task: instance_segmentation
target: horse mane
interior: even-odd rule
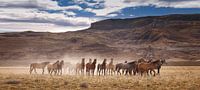
[[[95,58],[92,64],[95,64],[96,63],[96,59]]]
[[[135,61],[131,61],[133,62],[128,62],[128,64],[133,64],[137,62]]]
[[[54,65],[60,63],[58,62],[60,61],[56,61],[56,62],[52,64]]]
[[[106,60],[105,58],[102,64],[106,64]]]

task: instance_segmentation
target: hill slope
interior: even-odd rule
[[[26,32],[0,33],[0,60],[31,60],[46,59],[50,60],[61,59],[68,57],[93,57],[112,57],[120,59],[126,58],[127,59],[134,59],[142,57],[143,54],[148,46],[150,45],[153,47],[156,57],[175,58],[180,58],[190,60],[196,60],[200,59],[200,14],[195,14],[191,15],[176,15],[156,16],[136,18],[130,19],[110,19],[97,22],[92,24],[90,29],[72,32],[61,33],[35,32],[30,31]]]

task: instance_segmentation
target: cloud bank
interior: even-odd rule
[[[117,17],[119,15],[116,12],[120,13],[122,9],[131,7],[152,6],[158,8],[162,7],[177,8],[200,8],[200,0],[1,0],[0,3],[0,32],[11,31],[25,31],[29,30],[36,31],[41,31],[60,32],[71,31],[83,29],[88,28],[92,22],[93,22],[107,18]],[[134,15],[133,14],[129,15],[134,17]]]

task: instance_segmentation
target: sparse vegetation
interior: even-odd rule
[[[154,77],[150,77],[146,76],[142,77],[138,75],[134,76],[123,76],[125,75],[119,76],[116,75],[112,76],[83,76],[65,75],[67,74],[60,76],[51,76],[47,74],[43,75],[40,74],[36,75],[37,74],[29,75],[28,72],[28,68],[14,68],[12,69],[0,68],[0,89],[5,90],[11,89],[14,90],[38,89],[43,90],[47,90],[56,89],[63,90],[70,89],[68,90],[85,89],[93,90],[95,89],[99,90],[100,89],[113,90],[111,89],[118,90],[149,90],[199,90],[200,84],[200,67],[198,66],[163,66],[161,70],[161,75],[157,75]],[[21,73],[17,71],[22,71],[22,73]]]

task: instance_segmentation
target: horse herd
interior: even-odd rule
[[[150,75],[148,74],[155,76],[156,74],[155,69],[157,69],[157,72],[159,75],[161,67],[164,63],[166,63],[165,59],[160,59],[152,61],[153,60],[146,60],[142,58],[138,60],[129,62],[125,61],[126,62],[114,64],[113,59],[112,57],[107,65],[107,59],[104,59],[102,63],[97,64],[97,59],[94,59],[93,62],[90,58],[88,63],[85,63],[85,58],[82,58],[81,62],[80,63],[72,64],[70,62],[64,63],[63,59],[62,61],[57,61],[51,65],[50,62],[34,63],[33,62],[30,66],[30,74],[32,74],[33,69],[36,74],[36,69],[42,69],[42,74],[44,74],[45,67],[47,67],[48,73],[51,75],[62,75],[63,71],[61,70],[66,69],[68,69],[68,73],[73,72],[77,75],[83,75],[85,74],[89,76],[91,75],[94,76],[95,74],[95,69],[98,76],[99,75],[115,75],[113,74],[122,75],[134,75],[138,74],[142,76],[145,74]],[[64,67],[64,64],[65,64],[66,67]]]

